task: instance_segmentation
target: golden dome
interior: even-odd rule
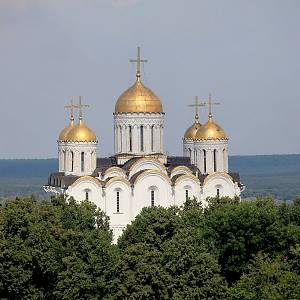
[[[212,120],[212,114],[209,114],[209,118],[207,122],[203,125],[200,128],[197,132],[195,139],[198,140],[227,140],[227,137],[225,131],[217,124]]]
[[[81,117],[80,116],[78,125],[74,126],[74,127],[68,134],[66,138],[66,141],[77,142],[96,142],[97,140],[97,138],[93,131],[90,128],[86,127]]]
[[[147,113],[163,113],[163,108],[161,102],[158,96],[157,96],[148,88],[143,85],[140,78],[140,73],[138,72],[136,76],[137,78],[134,84],[128,89],[119,97],[115,106],[115,113],[136,113],[140,112]]]
[[[197,131],[200,129],[201,125],[199,122],[199,118],[198,114],[196,114],[195,119],[195,121],[192,126],[189,127],[186,131],[184,135],[184,139],[187,139],[194,140],[196,136]]]
[[[58,140],[60,141],[64,141],[66,140],[69,133],[75,126],[74,122],[74,118],[73,115],[71,115],[70,122],[69,126],[66,127],[60,132]]]

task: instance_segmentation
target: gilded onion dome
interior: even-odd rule
[[[163,109],[162,104],[158,96],[155,95],[153,91],[142,84],[139,71],[136,75],[136,81],[131,87],[121,94],[121,96],[119,97],[115,106],[115,113],[163,113]]]
[[[68,133],[66,137],[66,141],[75,142],[96,142],[97,140],[97,138],[93,131],[89,128],[85,126],[82,116],[80,116],[79,119],[79,123]]]
[[[189,127],[186,131],[184,135],[184,139],[190,140],[194,140],[196,137],[197,131],[200,129],[201,125],[199,121],[199,116],[197,113],[195,116],[195,121],[192,126]]]
[[[70,122],[69,126],[66,127],[60,132],[58,140],[61,141],[66,141],[68,135],[71,130],[75,127],[74,121],[74,117],[72,114],[70,118]]]
[[[225,132],[219,125],[214,122],[212,118],[212,114],[210,112],[209,117],[209,118],[207,122],[199,128],[195,137],[195,140],[226,140],[228,139]]]

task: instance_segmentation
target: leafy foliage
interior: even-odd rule
[[[182,207],[161,208],[163,207],[145,208],[126,229],[116,245],[112,245],[112,234],[110,230],[108,217],[89,202],[77,203],[74,199],[54,198],[49,202],[42,202],[32,198],[25,198],[6,201],[0,208],[0,297],[12,299],[215,299],[300,299],[300,210],[299,199],[295,200],[293,205],[278,204],[271,197],[259,197],[254,201],[240,202],[236,199],[216,198],[209,199],[209,207],[202,207],[195,199],[188,199]]]
[[[5,202],[0,211],[0,232],[1,236],[0,243],[0,295],[7,298],[20,299],[92,299],[93,295],[101,295],[105,293],[105,283],[107,279],[107,273],[114,259],[114,252],[111,245],[111,233],[108,228],[108,219],[93,204],[86,202],[79,204],[74,201],[66,202],[63,198],[53,199],[53,203],[38,202],[34,199],[25,198]]]

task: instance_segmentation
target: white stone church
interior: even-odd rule
[[[183,157],[166,156],[164,144],[164,123],[165,115],[162,103],[159,97],[142,83],[140,69],[141,60],[138,47],[137,66],[136,78],[133,85],[120,95],[115,105],[114,118],[114,155],[106,158],[97,158],[97,138],[93,131],[86,126],[83,117],[81,99],[78,106],[72,103],[68,106],[71,110],[70,124],[60,132],[58,140],[58,152],[59,168],[58,172],[49,175],[48,184],[44,186],[45,191],[74,197],[78,202],[87,199],[94,203],[109,216],[115,242],[125,227],[139,214],[143,207],[152,206],[158,206],[169,207],[174,205],[181,206],[188,197],[196,197],[203,205],[207,205],[206,197],[222,196],[239,197],[244,188],[240,181],[238,173],[232,173],[228,171],[228,138],[225,132],[213,119],[211,107],[213,103],[210,96],[206,103],[195,103],[196,112],[194,123],[188,128],[183,137]],[[203,125],[199,123],[198,107],[205,105],[209,107],[208,121]],[[79,121],[75,125],[73,108],[79,108]]]

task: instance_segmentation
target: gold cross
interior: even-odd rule
[[[148,62],[148,60],[142,59],[140,57],[140,47],[137,47],[137,59],[133,60],[134,59],[130,59],[130,63],[131,62],[137,63],[137,71],[136,76],[139,77],[140,77],[140,75],[141,69],[140,71],[141,62]]]
[[[213,105],[217,105],[221,104],[218,102],[214,102],[213,103],[212,98],[211,94],[209,94],[209,98],[208,102],[205,102],[205,105],[208,105],[209,109],[209,115],[211,118],[212,114],[212,107]]]
[[[79,104],[77,106],[79,109],[79,117],[82,118],[82,109],[89,107],[89,105],[83,104],[82,103],[82,96],[79,96]]]
[[[70,103],[71,104],[66,105],[65,108],[70,109],[70,114],[71,118],[74,118],[74,108],[78,108],[78,106],[74,104],[74,97],[72,97]]]
[[[206,103],[199,103],[199,99],[198,96],[195,96],[195,103],[193,104],[187,105],[190,107],[195,107],[195,118],[197,119],[199,118],[198,109],[198,108],[206,105]]]

